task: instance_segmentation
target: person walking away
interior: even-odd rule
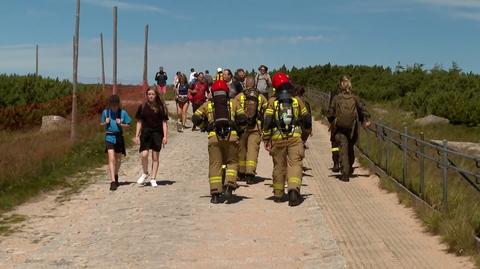
[[[233,78],[233,74],[230,69],[224,69],[223,72],[223,76],[224,80],[227,84],[229,88],[228,87],[229,92],[228,93],[228,97],[232,99],[236,96],[238,92],[236,87],[235,86]]]
[[[220,66],[219,68],[218,66],[217,71],[215,78],[215,82],[217,80],[224,80],[223,70]]]
[[[159,156],[162,146],[164,147],[168,142],[168,128],[167,121],[169,120],[168,116],[168,112],[164,102],[161,100],[160,95],[154,88],[150,88],[146,93],[147,100],[138,107],[136,114],[137,123],[136,128],[136,132],[134,140],[135,143],[140,145],[139,152],[140,151],[143,174],[138,178],[137,183],[143,186],[149,177],[148,166],[149,153],[151,150],[152,164],[150,178],[150,183],[152,187],[157,187],[157,175],[159,164]]]
[[[276,95],[269,100],[264,119],[263,130],[263,140],[265,145],[265,149],[270,152],[274,162],[273,176],[274,202],[282,202],[284,195],[285,182],[288,182],[288,192],[289,206],[299,206],[302,202],[302,198],[300,194],[300,189],[302,184],[303,166],[303,159],[305,156],[305,151],[302,140],[302,136],[309,136],[312,126],[312,118],[303,102],[300,98],[293,96],[294,92],[294,88],[290,82],[288,76],[284,73],[278,72],[272,78],[272,84],[277,90]]]
[[[256,75],[255,79],[256,83],[256,87],[260,92],[263,95],[268,99],[269,97],[269,89],[272,85],[272,81],[270,76],[268,73],[268,69],[265,65],[261,65],[258,69],[260,73]]]
[[[333,163],[332,172],[336,173],[340,172],[340,146],[337,142],[335,138],[335,134],[333,131],[333,129],[331,125],[329,128],[332,155],[332,159]],[[339,81],[336,89],[331,91],[330,94],[329,102],[328,107],[330,107],[332,103],[334,97],[340,93],[342,91],[351,85],[349,78],[346,76],[342,76]]]
[[[247,118],[243,110],[234,99],[228,99],[228,84],[223,80],[216,80],[212,86],[212,99],[204,104],[193,114],[192,119],[193,123],[204,131],[208,132],[209,173],[209,178],[211,198],[211,203],[215,204],[222,203],[225,197],[229,203],[232,201],[233,193],[237,187],[238,155],[238,133],[242,131],[245,127],[247,123]],[[226,165],[225,173],[223,173],[223,165]]]
[[[262,95],[259,92],[255,87],[255,81],[254,77],[247,77],[245,81],[245,90],[236,96],[235,100],[244,111],[248,119],[248,124],[245,131],[241,134],[239,144],[239,163],[238,178],[241,180],[245,179],[248,185],[255,183],[256,170],[258,162],[258,157],[261,140],[261,127],[263,123],[263,118],[268,102],[266,98]]]
[[[191,71],[188,82],[190,84],[195,80],[196,76],[197,73],[196,73],[194,68],[191,68],[190,72]]]
[[[178,87],[175,93],[175,97],[177,110],[177,131],[179,132],[183,132],[184,128],[188,128],[186,125],[188,109],[189,105],[189,101],[188,97],[189,87],[186,76],[182,74],[179,81]]]
[[[168,77],[166,72],[164,72],[164,70],[162,66],[160,66],[158,71],[155,76],[155,79],[157,83],[157,90],[160,94],[161,96],[161,98],[164,102],[165,95],[167,91],[167,83]]]
[[[123,128],[128,128],[131,123],[131,119],[126,110],[121,109],[120,99],[118,95],[112,95],[109,99],[109,106],[101,113],[101,124],[105,129],[105,136],[106,152],[108,155],[108,169],[111,180],[110,189],[111,191],[115,191],[119,185],[119,176],[118,176],[121,163],[121,156],[126,154],[125,144],[123,134]]]
[[[206,82],[205,77],[203,73],[198,73],[198,77],[196,82],[190,86],[189,93],[189,99],[192,104],[192,107],[193,113],[202,105],[206,102],[209,91],[208,83]],[[193,124],[192,131],[196,131],[196,126],[194,125]]]
[[[368,128],[371,124],[369,120],[370,116],[361,100],[353,93],[351,85],[350,79],[346,78],[347,83],[343,90],[337,95],[333,99],[328,111],[327,116],[336,141],[340,147],[340,161],[341,177],[342,181],[348,182],[350,177],[353,173],[353,165],[355,160],[354,151],[354,146],[358,139],[358,131],[359,123],[361,123],[364,128]]]

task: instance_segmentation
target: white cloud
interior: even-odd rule
[[[452,16],[475,21],[480,21],[480,0],[414,0],[417,2],[440,8],[444,13],[445,11],[451,16]]]
[[[439,5],[455,7],[462,8],[480,8],[480,1],[476,0],[417,0],[415,1],[420,2],[428,4]]]
[[[275,23],[273,24],[268,24],[259,26],[259,29],[274,31],[296,32],[307,32],[326,31],[331,31],[335,29],[332,27],[319,25],[307,24],[302,24],[280,23]]]
[[[170,75],[179,70],[186,71],[193,67],[199,70],[208,69],[212,70],[219,66],[225,67],[229,66],[233,69],[237,67],[253,68],[265,63],[271,66],[278,66],[284,63],[285,58],[274,56],[280,51],[291,55],[295,53],[296,45],[304,43],[318,43],[329,42],[329,39],[321,35],[297,35],[293,36],[281,36],[266,38],[255,38],[247,37],[236,39],[193,41],[180,43],[160,44],[149,44],[149,76],[161,65],[165,66]],[[40,73],[44,75],[70,79],[72,71],[72,44],[52,45],[40,44]],[[118,77],[120,82],[127,83],[139,83],[142,77],[143,59],[143,44],[119,41],[118,56]],[[0,73],[34,73],[35,57],[35,45],[21,45],[0,46]],[[100,73],[99,44],[98,39],[83,39],[80,44],[79,77],[82,82],[100,82]],[[105,40],[105,57],[107,80],[111,80],[111,67],[112,57],[110,40]],[[273,53],[272,47],[276,47]]]

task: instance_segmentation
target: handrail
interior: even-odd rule
[[[365,128],[365,132],[374,134],[376,138],[394,145],[402,151],[404,156],[402,161],[403,171],[402,180],[397,181],[404,184],[407,179],[408,169],[408,157],[409,153],[414,153],[415,157],[410,157],[420,162],[420,195],[423,197],[425,168],[424,161],[428,160],[436,163],[437,167],[442,170],[443,178],[443,201],[442,201],[444,209],[448,209],[448,171],[453,171],[459,175],[466,182],[477,191],[480,192],[480,162],[480,157],[468,154],[448,147],[448,141],[444,140],[442,145],[425,139],[417,137],[409,133],[407,128],[403,131],[398,130],[391,127],[386,124],[377,122],[373,122],[369,128]],[[315,90],[309,90],[307,96],[312,99],[320,99],[323,107],[328,108],[330,97],[330,93],[323,92]],[[379,158],[377,165],[381,167],[382,158],[381,154],[382,148],[378,149],[377,152],[369,152],[369,137],[367,134],[367,145],[365,150],[361,148],[357,144],[357,149],[361,150],[367,157],[371,159],[373,154],[378,154]],[[458,166],[451,158],[453,156],[468,161],[474,162],[477,171],[467,169]],[[437,153],[433,156],[426,151],[433,151]],[[388,169],[386,168],[385,174],[388,174]],[[384,162],[391,163],[388,159]],[[386,158],[390,157],[387,154]],[[422,197],[417,198],[424,199]]]

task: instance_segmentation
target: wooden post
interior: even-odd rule
[[[118,19],[117,21],[118,8],[115,6],[113,9],[114,24],[113,27],[113,94],[117,94],[117,33],[118,25],[117,26]]]
[[[75,31],[74,42],[73,49],[74,47],[73,58],[74,63],[73,66],[73,79],[72,98],[72,102],[71,135],[70,137],[72,142],[75,142],[77,139],[77,132],[76,128],[77,122],[77,97],[76,92],[77,94],[78,80],[78,59],[79,39],[79,35],[80,13],[80,0],[77,0],[76,17]]]
[[[38,77],[39,75],[39,48],[37,43],[36,48],[36,61],[35,76]]]
[[[105,91],[105,73],[104,56],[104,50],[103,37],[103,33],[100,33],[100,37],[101,61],[102,79],[102,90]]]
[[[148,23],[145,27],[145,36],[144,55],[144,61],[143,78],[143,85],[145,88],[148,87],[148,36],[149,26]]]

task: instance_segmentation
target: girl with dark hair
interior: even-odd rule
[[[150,183],[152,187],[157,187],[156,179],[159,165],[159,152],[168,142],[168,128],[167,121],[169,120],[167,109],[159,94],[154,88],[150,88],[146,94],[147,98],[146,102],[139,106],[136,115],[137,122],[136,129],[136,135],[134,139],[135,143],[140,145],[140,150],[143,173],[138,179],[136,183],[143,185],[149,176],[148,169],[148,163],[149,151],[152,151],[152,165],[150,177]]]
[[[177,114],[178,118],[177,125],[177,131],[182,133],[184,128],[188,128],[186,125],[187,116],[187,112],[189,107],[189,100],[188,96],[189,90],[189,84],[187,83],[187,79],[184,73],[180,77],[178,86],[175,93],[175,98],[177,106]]]
[[[123,133],[123,128],[126,128],[130,126],[131,120],[127,112],[121,108],[119,95],[112,95],[109,99],[109,107],[102,112],[101,119],[101,125],[105,127],[106,135],[105,134],[106,152],[108,155],[108,169],[111,180],[110,189],[113,191],[117,189],[119,185],[118,178],[119,169],[121,164],[121,154],[126,155]]]

